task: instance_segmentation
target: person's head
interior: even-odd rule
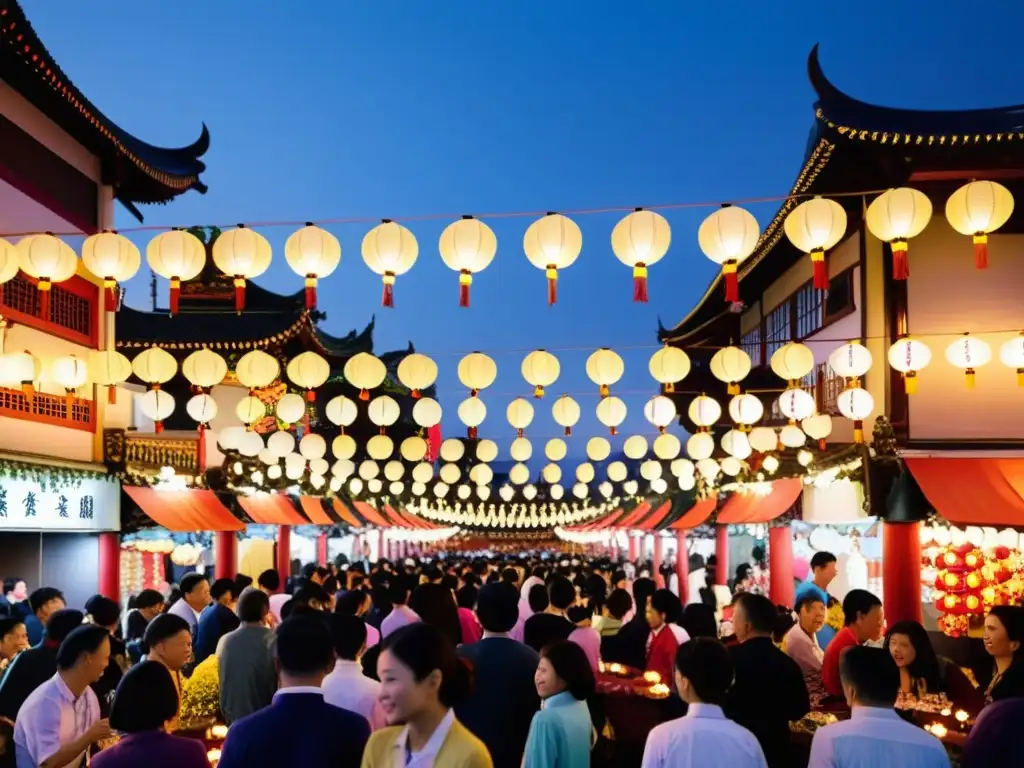
[[[890,627],[886,635],[884,645],[899,669],[907,669],[912,679],[925,688],[923,692],[936,693],[940,684],[940,672],[938,659],[925,629],[917,621],[905,620]]]
[[[192,658],[192,643],[191,628],[187,621],[176,615],[169,613],[157,616],[147,625],[143,640],[148,656],[162,663],[174,672],[180,671]]]
[[[84,613],[75,609],[61,609],[51,615],[45,625],[45,642],[49,645],[59,646],[73,630],[82,625],[85,618]]]
[[[252,624],[264,623],[270,611],[269,596],[260,589],[249,589],[242,594],[238,602],[237,611],[239,619],[242,623]]]
[[[854,633],[859,643],[878,640],[882,638],[884,626],[884,613],[880,599],[872,593],[861,589],[852,589],[845,597],[842,604],[846,624]]]
[[[750,593],[742,593],[736,597],[733,615],[733,627],[737,640],[741,643],[753,638],[771,636],[775,628],[778,616],[776,608],[766,596]]]
[[[23,650],[29,647],[27,632],[26,628],[21,618],[9,617],[0,618],[0,659],[10,660]]]
[[[477,587],[472,585],[466,585],[457,591],[456,595],[456,599],[458,607],[473,610],[475,607],[479,591]]]
[[[824,551],[818,551],[812,557],[810,563],[813,581],[822,588],[826,588],[837,575],[837,557],[830,552]]]
[[[120,607],[118,603],[107,597],[97,594],[87,600],[84,607],[88,618],[91,622],[112,632],[116,629],[120,616]]]
[[[280,576],[276,570],[272,569],[264,570],[258,577],[257,582],[259,588],[267,594],[272,594],[277,593],[280,588],[281,582]]]
[[[651,629],[657,630],[667,623],[676,620],[680,617],[681,608],[679,599],[669,589],[659,589],[649,598],[646,608],[646,620]]]
[[[57,653],[57,667],[59,671],[79,675],[81,683],[88,685],[98,681],[108,666],[110,655],[110,634],[107,629],[94,625],[83,625],[71,631],[61,644]]]
[[[27,597],[27,584],[21,577],[14,576],[5,578],[3,588],[4,594],[10,602],[19,602],[24,601]]]
[[[335,652],[339,660],[350,661],[357,661],[365,649],[367,638],[367,631],[365,622],[358,617],[349,615],[342,615],[335,613],[329,617],[329,626]]]
[[[301,604],[307,605],[313,609],[319,611],[326,610],[330,602],[330,598],[320,585],[309,580],[293,594],[292,601]],[[362,614],[369,610],[370,601],[368,593],[359,592],[359,595],[364,605],[362,609]]]
[[[167,668],[158,662],[146,661],[134,666],[126,673],[119,683],[111,706],[109,721],[111,728],[122,733],[129,734],[163,730],[166,724],[174,720],[178,713],[179,701],[177,689]]]
[[[534,584],[529,590],[527,599],[531,612],[535,614],[543,612],[548,608],[549,604],[548,594],[546,586],[542,584]]]
[[[741,591],[745,592],[749,590],[753,582],[752,569],[748,563],[743,563],[737,566],[735,579],[736,587],[736,591]]]
[[[986,651],[996,659],[1003,658],[1022,659],[1024,655],[1024,607],[1014,606],[996,606],[991,609],[985,619],[983,634],[983,640]]]
[[[136,596],[134,605],[136,610],[148,621],[150,621],[162,612],[165,605],[165,600],[162,594],[158,591],[154,589],[144,589]]]
[[[851,708],[855,706],[890,708],[894,707],[900,688],[900,675],[898,667],[890,654],[882,649],[865,646],[854,646],[845,650],[840,657],[840,672],[844,693],[848,704]]]
[[[252,585],[254,581],[252,577],[241,573],[235,576],[234,581],[235,585],[234,592],[236,599],[244,590]]]
[[[444,575],[440,568],[433,564],[424,571],[425,582],[438,584],[443,580]]]
[[[733,681],[734,668],[730,654],[724,645],[716,639],[707,637],[696,637],[682,644],[677,650],[675,660],[675,684],[680,697],[689,704],[702,703],[722,706],[727,692]]]
[[[588,627],[592,626],[593,614],[591,608],[585,605],[576,605],[570,607],[565,614],[568,620],[578,627]]]
[[[369,594],[361,590],[349,590],[344,593],[336,600],[335,605],[334,612],[338,614],[352,616],[363,616],[368,612],[371,606],[372,602]]]
[[[632,606],[632,599],[629,594],[625,589],[615,588],[608,597],[603,607],[603,614],[620,621],[627,615]]]
[[[182,577],[179,585],[181,596],[194,611],[200,611],[210,603],[211,593],[209,581],[205,575],[194,572],[191,572]]]
[[[514,586],[518,586],[519,577],[517,569],[510,567],[506,567],[501,573],[501,580]]]
[[[471,693],[472,681],[469,670],[456,654],[455,645],[436,628],[427,623],[418,623],[404,626],[387,637],[382,644],[377,667],[381,685],[379,700],[389,725],[407,722],[427,713],[436,714],[455,705]]]
[[[817,633],[824,625],[827,618],[827,609],[821,595],[815,592],[809,592],[798,599],[794,608],[798,616],[799,623],[803,631],[809,634]]]
[[[703,603],[693,603],[684,607],[680,624],[691,638],[696,638],[700,637],[718,639],[718,626],[714,609]]]
[[[633,583],[632,591],[633,593],[633,601],[638,611],[647,606],[649,599],[656,591],[656,584],[652,579],[644,577],[639,577]]]
[[[64,596],[60,590],[50,587],[41,587],[30,594],[28,598],[30,607],[32,611],[41,623],[45,624],[51,614],[66,607]]]
[[[536,671],[534,681],[539,696],[545,700],[560,693],[568,691],[577,700],[584,701],[594,695],[596,684],[594,673],[586,654],[578,644],[567,640],[558,640],[544,647],[541,652],[541,658]]]
[[[461,624],[459,620],[456,602],[451,592],[440,584],[428,582],[417,587],[412,594],[409,606],[420,618],[422,622],[433,626],[441,632],[452,644],[456,645],[461,642]]]
[[[626,589],[627,585],[627,579],[626,572],[622,569],[616,569],[613,573],[611,579],[611,583],[613,587],[621,589]]]
[[[389,594],[391,602],[394,606],[405,606],[408,602],[410,590],[408,583],[403,577],[399,576],[392,579],[389,585]]]
[[[478,592],[476,606],[476,614],[481,625],[486,632],[494,634],[504,634],[509,632],[513,629],[519,618],[519,592],[510,582],[501,581],[485,585]]]
[[[556,575],[549,582],[547,586],[550,608],[562,611],[566,610],[576,601],[576,589],[572,582],[564,576]]]
[[[334,644],[323,613],[315,615],[293,616],[282,622],[276,631],[276,663],[281,681],[281,687],[293,687],[303,685],[320,686],[324,677],[332,670],[335,662]]]
[[[221,578],[215,580],[210,587],[210,596],[213,602],[217,603],[225,607],[232,608],[237,597],[235,581],[230,578]]]

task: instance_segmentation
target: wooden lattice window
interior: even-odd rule
[[[96,425],[94,401],[78,398],[71,398],[69,412],[67,397],[34,391],[30,398],[23,390],[18,389],[0,388],[0,416],[32,421],[84,431],[95,432]]]
[[[98,348],[98,333],[97,320],[99,287],[76,275],[66,282],[51,285],[49,318],[43,318],[36,280],[22,273],[0,287],[0,313],[17,322],[92,348]]]

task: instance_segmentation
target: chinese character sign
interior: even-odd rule
[[[78,485],[69,484],[54,490],[33,480],[2,478],[0,482],[0,530],[47,531],[91,531],[120,530],[120,484],[113,480],[82,478]]]

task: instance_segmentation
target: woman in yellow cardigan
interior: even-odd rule
[[[401,628],[384,641],[378,663],[378,671],[381,683],[379,700],[390,727],[375,732],[366,746],[361,768],[494,768],[487,747],[455,718],[452,706],[470,691],[471,673],[458,658],[452,643],[430,624],[417,623]]]

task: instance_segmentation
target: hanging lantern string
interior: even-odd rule
[[[679,210],[686,209],[719,208],[726,202],[733,205],[753,205],[765,203],[809,199],[816,196],[810,193],[790,193],[783,195],[741,198],[734,198],[728,201],[693,201],[639,206],[644,210]],[[635,205],[566,209],[547,208],[528,211],[494,212],[474,214],[477,219],[538,218],[555,209],[567,216],[578,216],[633,212],[639,208]],[[316,218],[312,219],[317,225],[378,224],[383,220],[380,216]],[[458,220],[465,212],[385,217],[392,222],[417,222],[439,220]],[[274,220],[247,222],[241,226],[251,229],[282,227],[304,227],[312,220],[308,218],[293,220]],[[162,232],[174,229],[190,229],[197,225],[178,227],[166,225],[140,225],[133,227],[120,227],[116,230],[121,234],[140,232]],[[828,198],[864,197],[885,193],[886,189],[874,189],[857,191],[829,193]],[[199,228],[233,229],[239,226],[238,220],[234,220],[228,223],[203,225]],[[59,237],[92,234],[79,229],[65,231],[54,231],[49,233]],[[39,233],[35,231],[0,232],[0,238],[21,237]]]

